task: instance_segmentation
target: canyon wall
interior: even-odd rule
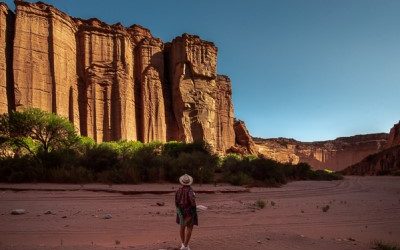
[[[7,53],[6,47],[7,41],[7,20],[8,12],[9,12],[8,8],[5,4],[1,3],[0,4],[0,113],[4,113],[8,112],[8,107],[7,88],[6,83],[7,85],[7,61],[6,63]]]
[[[302,142],[291,139],[282,138],[270,139],[253,138],[258,148],[258,153],[268,158],[270,158],[280,162],[296,164],[300,162],[305,162],[311,165],[315,169],[329,169],[337,171],[345,169],[347,167],[359,162],[367,156],[379,152],[385,148],[388,138],[388,134],[383,133],[379,134],[360,135],[348,137],[341,137],[331,141],[311,142]]]
[[[14,31],[14,14],[4,3],[0,3],[0,114],[5,113],[15,108],[13,100],[14,92],[13,84],[12,61],[12,43]]]
[[[77,102],[78,98],[76,70],[76,43],[75,38],[76,26],[73,20],[65,14],[50,6],[39,4],[30,4],[23,2],[16,2],[15,30],[13,44],[13,62],[11,66],[13,70],[14,90],[15,98],[14,102],[17,110],[21,110],[25,107],[36,107],[49,112],[53,112],[68,118],[78,127],[79,121],[78,106]]]
[[[258,155],[259,153],[259,149],[257,145],[256,145],[247,128],[244,122],[240,120],[235,120],[234,122],[235,142],[235,146],[230,148],[229,151],[230,153],[247,154]]]
[[[55,113],[68,118],[82,135],[91,137],[98,142],[116,140],[139,140],[143,142],[176,140],[185,142],[206,141],[216,153],[224,153],[235,145],[234,117],[230,78],[217,75],[217,48],[213,43],[202,40],[197,36],[184,34],[168,44],[152,36],[149,30],[138,25],[126,28],[120,24],[109,25],[95,18],[87,20],[71,17],[48,4],[15,1],[16,9],[14,14],[4,3],[0,3],[0,113],[32,107]]]
[[[390,131],[387,143],[385,146],[385,148],[388,148],[400,145],[400,121],[392,127]]]
[[[400,175],[400,145],[398,145],[368,156],[361,161],[345,169],[340,172],[346,175]]]

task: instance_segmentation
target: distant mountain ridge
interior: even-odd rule
[[[339,171],[360,161],[369,155],[374,154],[384,149],[387,143],[390,134],[384,133],[378,133],[374,134],[358,135],[347,137],[340,137],[334,140],[307,142],[303,142],[288,138],[275,138],[265,139],[254,137],[253,139],[258,148],[259,154],[272,159],[282,162],[295,164],[299,162],[305,162],[309,164],[315,169],[329,169]]]
[[[349,175],[400,175],[400,120],[399,123],[395,124],[390,131],[388,138],[387,144],[385,146],[385,150],[368,156],[361,161],[343,170],[342,173]]]
[[[305,162],[311,165],[315,169],[330,169],[336,171],[340,171],[345,174],[366,175],[395,174],[400,174],[400,121],[391,128],[390,133],[381,133],[358,135],[346,137],[339,137],[333,140],[309,142],[303,142],[290,138],[272,138],[266,139],[254,137],[253,139],[257,147],[258,153],[263,156],[280,162],[296,164],[300,162]]]

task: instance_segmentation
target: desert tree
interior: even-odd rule
[[[30,108],[22,111],[15,111],[8,114],[1,115],[0,120],[0,143],[8,143],[14,145],[15,148],[23,148],[34,154],[40,151],[46,154],[54,150],[68,149],[79,143],[79,137],[76,132],[74,126],[65,118],[35,108]]]

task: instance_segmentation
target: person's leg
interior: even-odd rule
[[[193,224],[188,224],[187,227],[185,240],[184,244],[186,248],[187,247],[190,240],[193,228]]]
[[[182,225],[181,223],[180,228],[180,235],[181,241],[184,245],[185,241],[185,225]]]

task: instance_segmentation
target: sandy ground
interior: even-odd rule
[[[252,188],[248,193],[242,188],[224,186],[193,186],[197,192],[197,202],[209,208],[199,213],[200,226],[195,228],[191,243],[191,249],[311,249],[369,249],[371,241],[376,239],[392,242],[400,241],[400,177],[346,177],[346,180],[327,182],[309,181],[293,182],[281,188]],[[0,249],[97,249],[174,249],[179,246],[178,227],[175,223],[175,210],[173,200],[173,191],[179,186],[170,184],[158,185],[83,185],[25,184],[9,185],[0,183]],[[267,206],[263,209],[256,209],[252,204],[259,199],[267,200]],[[11,210],[18,208],[26,209],[27,213],[22,215],[10,215]],[[322,212],[322,206],[330,205],[327,212]],[[112,219],[103,219],[105,214],[112,214]],[[156,202],[164,202],[165,206],[158,206]],[[49,209],[53,214],[44,214]],[[128,193],[122,191],[142,191]],[[16,192],[17,189],[25,190]]]

